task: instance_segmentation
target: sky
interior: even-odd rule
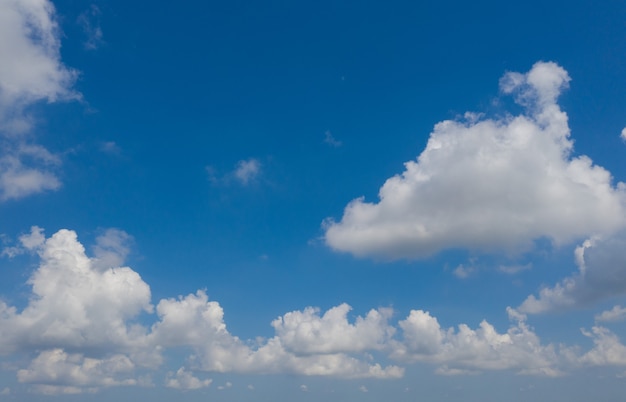
[[[614,0],[599,2],[529,1],[522,3],[491,1],[243,1],[133,2],[114,0],[0,0],[0,401],[108,400],[201,401],[566,401],[621,401],[626,390],[626,183],[626,2]]]

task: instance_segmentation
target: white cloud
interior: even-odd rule
[[[619,305],[615,305],[611,310],[604,311],[600,314],[599,314],[594,317],[596,322],[610,322],[623,321],[626,317],[626,308]]]
[[[194,390],[208,387],[212,383],[211,379],[200,380],[191,373],[187,371],[182,367],[175,372],[177,373],[169,372],[166,378],[165,385],[170,388],[185,390]]]
[[[407,318],[398,323],[403,332],[403,340],[395,343],[395,349],[392,354],[394,358],[406,361],[423,361],[442,365],[437,372],[444,375],[473,374],[477,370],[502,370],[509,369],[516,370],[521,374],[529,374],[555,376],[560,375],[559,362],[560,358],[552,345],[543,346],[538,337],[525,323],[524,316],[509,310],[512,319],[517,320],[516,324],[511,326],[506,333],[499,334],[492,325],[485,321],[481,322],[478,328],[474,330],[465,324],[460,324],[457,330],[450,328],[446,330],[441,328],[437,319],[424,310],[412,310]]]
[[[466,265],[460,264],[453,272],[453,273],[457,278],[461,279],[465,279],[472,275],[476,271],[476,267],[475,267],[471,265]]]
[[[243,185],[247,185],[255,180],[259,175],[261,171],[261,164],[257,159],[251,158],[247,160],[240,160],[237,165],[233,173],[235,179],[239,181]]]
[[[606,239],[596,238],[587,240],[575,250],[576,261],[578,266],[578,272],[562,280],[553,287],[547,287],[540,290],[538,296],[531,295],[520,305],[519,310],[525,313],[535,314],[558,310],[569,309],[589,305],[600,300],[626,294],[626,235],[626,231],[622,231]]]
[[[300,390],[304,392],[308,392],[308,388],[307,385],[302,384],[301,386],[300,384]]]
[[[364,393],[367,393],[368,391],[367,387],[366,387],[363,385],[362,384],[359,388],[360,391]]]
[[[61,183],[54,172],[54,168],[59,165],[59,161],[45,156],[53,156],[41,147],[37,147],[43,152],[36,154],[29,154],[24,152],[25,146],[6,149],[4,155],[0,157],[0,200],[19,199],[27,196],[45,191],[56,190],[61,187]],[[32,145],[27,148],[33,148]]]
[[[272,322],[274,328],[283,345],[288,351],[299,354],[360,352],[368,350],[381,350],[394,333],[395,329],[389,325],[388,321],[392,314],[392,309],[385,309],[371,310],[365,318],[358,316],[354,324],[349,323],[347,317],[351,307],[344,303],[325,312],[323,316],[319,316],[319,309],[309,307],[303,311],[296,311],[290,312]]]
[[[61,184],[53,168],[61,163],[58,158],[40,146],[29,145],[25,134],[31,130],[34,121],[27,113],[28,107],[40,101],[54,102],[81,98],[79,94],[71,89],[78,73],[64,66],[60,57],[60,34],[53,4],[46,0],[5,0],[0,3],[0,83],[0,133],[6,141],[1,151],[0,162],[0,200],[16,199],[45,191],[58,189]]]
[[[0,392],[0,395],[10,395],[11,393],[11,389],[8,387],[3,388]]]
[[[620,136],[625,142],[626,140],[626,128],[622,129]]]
[[[150,384],[150,379],[142,373],[160,367],[166,360],[168,350],[188,351],[193,372],[184,367],[166,374],[165,386],[185,390],[207,387],[212,381],[196,374],[200,371],[263,374],[281,373],[308,376],[330,376],[338,378],[399,378],[405,370],[397,365],[381,366],[370,353],[385,354],[403,364],[422,362],[437,365],[437,373],[445,375],[475,374],[483,370],[514,370],[520,374],[559,375],[569,362],[578,365],[614,365],[621,360],[623,347],[617,338],[607,330],[594,328],[591,335],[596,346],[584,354],[576,354],[574,349],[544,345],[525,321],[526,316],[512,309],[507,310],[513,323],[505,333],[499,333],[485,320],[475,330],[462,323],[456,328],[443,329],[436,318],[421,310],[415,310],[395,325],[389,323],[393,311],[383,308],[370,310],[366,315],[348,319],[349,306],[343,303],[324,312],[311,307],[286,313],[272,322],[276,335],[268,339],[242,340],[228,331],[220,303],[210,300],[204,291],[159,301],[153,310],[150,298],[150,289],[137,273],[126,267],[117,268],[101,265],[102,259],[88,257],[74,232],[63,229],[46,239],[41,228],[33,227],[30,234],[21,236],[22,247],[35,251],[41,262],[28,280],[32,293],[22,311],[0,301],[0,354],[13,356],[33,354],[31,363],[17,371],[18,380],[30,385],[35,392],[51,394],[94,392],[103,387]],[[124,243],[128,235],[121,231],[108,231],[98,241],[99,246],[109,251]],[[155,309],[154,325],[148,328],[135,322],[141,312],[151,314]],[[124,249],[108,260],[121,262]]]
[[[60,58],[60,32],[56,21],[54,6],[50,1],[42,0],[21,1],[17,0],[8,0],[0,3],[0,57],[3,61],[0,65],[0,129],[28,125],[28,121],[14,121],[25,119],[22,114],[23,108],[36,101],[45,100],[52,102],[59,100],[77,98],[79,95],[70,89],[78,74],[64,66]]]
[[[507,73],[500,82],[502,92],[516,95],[516,101],[526,108],[525,114],[497,119],[481,119],[474,114],[466,121],[444,121],[436,125],[426,147],[417,160],[405,163],[405,171],[387,180],[380,189],[378,203],[367,202],[361,197],[347,204],[341,221],[325,220],[325,242],[334,250],[348,252],[358,256],[372,256],[385,259],[419,258],[452,248],[463,248],[488,252],[495,251],[517,252],[532,247],[533,240],[546,237],[559,245],[595,234],[607,234],[624,227],[626,220],[626,195],[624,185],[613,186],[611,174],[585,156],[573,157],[567,116],[558,106],[556,99],[569,80],[568,72],[554,63],[537,62],[527,74]]]
[[[617,336],[606,328],[598,326],[594,326],[591,332],[582,331],[584,335],[592,339],[594,343],[594,347],[580,358],[580,361],[585,364],[595,366],[626,366],[626,347],[622,344]]]
[[[143,336],[137,327],[127,325],[126,321],[143,310],[151,312],[150,289],[137,273],[128,268],[114,268],[102,271],[94,268],[92,260],[87,257],[74,232],[62,229],[44,242],[37,251],[42,262],[27,282],[32,288],[32,296],[28,304],[21,312],[0,302],[0,347],[0,353],[34,348],[92,348],[117,346],[130,347]],[[38,227],[34,234],[40,234]]]
[[[261,174],[262,170],[262,164],[258,159],[250,158],[250,159],[238,161],[233,171],[223,174],[219,174],[217,170],[211,165],[205,167],[209,181],[214,185],[227,185],[235,182],[243,186],[247,186],[255,182]]]
[[[121,374],[131,373],[135,366],[130,359],[123,355],[117,355],[104,359],[85,358],[82,354],[69,354],[60,349],[54,349],[42,352],[32,361],[27,369],[22,369],[17,372],[18,381],[24,383],[45,384],[49,386],[45,390],[50,393],[76,393],[84,388],[106,386],[136,385],[136,380],[131,378],[116,378]],[[65,384],[73,384],[68,389]]]

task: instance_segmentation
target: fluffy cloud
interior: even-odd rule
[[[31,362],[28,368],[19,370],[17,374],[18,381],[26,383],[45,384],[47,387],[37,388],[40,392],[49,394],[68,393],[78,393],[84,388],[107,386],[136,385],[137,381],[131,378],[117,378],[133,371],[134,365],[130,359],[123,355],[115,355],[105,359],[86,358],[80,354],[68,354],[60,349],[53,349],[41,353]],[[69,386],[64,384],[74,384]]]
[[[209,387],[213,380],[209,379],[201,380],[188,371],[181,367],[176,373],[171,372],[167,375],[165,383],[166,387],[184,390],[192,390]]]
[[[387,323],[392,313],[392,309],[384,309],[372,310],[364,317],[357,317],[355,324],[350,324],[346,316],[352,307],[344,303],[325,312],[323,316],[319,316],[319,309],[308,308],[303,311],[296,311],[288,313],[271,323],[285,348],[292,352],[300,354],[347,352],[360,352],[368,350],[375,350],[383,348],[396,330]]]
[[[0,83],[0,132],[5,138],[0,159],[0,200],[15,199],[48,190],[57,190],[61,185],[53,169],[61,162],[41,146],[29,145],[25,135],[32,127],[33,123],[26,110],[30,106],[40,101],[54,102],[62,100],[77,99],[81,96],[72,90],[72,86],[77,76],[77,72],[64,66],[60,58],[60,33],[55,17],[54,5],[48,0],[8,0],[0,2]]]
[[[626,294],[626,232],[622,231],[613,236],[604,239],[600,238],[590,239],[575,249],[575,255],[578,268],[578,272],[562,280],[554,286],[541,289],[538,296],[531,295],[518,307],[521,312],[534,314],[585,306],[600,300]]]
[[[626,140],[626,128],[622,129],[620,136],[625,142]]]
[[[626,347],[622,344],[617,336],[606,328],[598,326],[594,326],[590,332],[582,330],[584,335],[592,339],[594,343],[594,347],[580,358],[580,362],[594,366],[626,366]]]
[[[95,257],[88,257],[75,232],[63,229],[46,239],[41,228],[33,227],[30,233],[20,237],[21,246],[12,249],[14,254],[29,251],[37,254],[41,262],[28,281],[33,291],[27,305],[21,311],[0,301],[0,354],[30,353],[33,349],[40,351],[28,367],[18,371],[18,380],[35,385],[34,390],[43,393],[73,393],[90,391],[106,386],[139,384],[136,371],[155,369],[164,362],[163,351],[174,348],[188,349],[197,368],[206,371],[254,373],[286,373],[357,378],[392,378],[402,376],[404,370],[395,366],[384,367],[364,361],[362,357],[351,355],[379,349],[393,332],[386,323],[391,311],[384,309],[370,311],[366,317],[357,317],[355,325],[348,323],[346,317],[350,306],[342,305],[334,308],[321,317],[311,308],[287,314],[274,322],[278,334],[269,340],[256,342],[242,341],[227,330],[222,307],[215,301],[210,301],[204,290],[182,297],[159,300],[155,310],[151,302],[150,288],[135,271],[127,267],[119,267],[128,251],[127,241],[131,238],[123,231],[111,228],[98,238],[94,251]],[[166,377],[166,386],[187,389],[208,385],[208,380],[198,380],[184,367]],[[155,311],[157,316],[154,324],[148,328],[133,322],[142,311],[149,314]],[[308,326],[316,328],[322,341],[309,339],[301,329]],[[348,331],[351,342],[345,342],[343,330]]]
[[[596,322],[610,322],[621,321],[626,319],[626,308],[616,305],[610,310],[605,311],[600,314],[596,315],[595,318]]]
[[[406,319],[391,325],[392,309],[372,309],[365,315],[349,320],[350,305],[342,304],[324,312],[312,307],[286,313],[272,322],[276,334],[268,339],[242,340],[228,331],[220,303],[210,300],[204,291],[159,301],[154,309],[151,303],[149,286],[131,268],[110,266],[103,261],[120,262],[128,251],[125,243],[130,236],[119,230],[108,230],[98,240],[94,250],[102,257],[88,257],[74,232],[63,229],[46,239],[41,228],[33,227],[30,233],[20,237],[21,250],[36,253],[41,262],[27,282],[33,288],[27,304],[21,311],[0,301],[0,354],[12,356],[32,356],[31,363],[17,371],[18,381],[31,385],[33,391],[49,394],[94,392],[103,387],[141,385],[146,383],[142,376],[147,371],[158,369],[166,361],[167,351],[187,352],[189,365],[167,373],[164,386],[185,390],[207,387],[212,381],[197,376],[197,371],[260,374],[284,373],[307,376],[330,376],[338,378],[398,378],[404,374],[404,368],[396,365],[382,366],[370,353],[385,355],[404,364],[422,362],[437,365],[436,373],[447,375],[475,374],[484,370],[514,370],[522,374],[559,375],[569,362],[575,365],[617,365],[621,360],[623,346],[612,333],[599,327],[584,334],[593,338],[595,346],[585,354],[577,354],[574,348],[558,348],[542,344],[537,335],[527,325],[525,316],[512,309],[508,312],[514,322],[505,333],[500,333],[485,320],[475,330],[464,324],[448,329],[442,328],[436,318],[423,310],[412,310]],[[152,315],[154,323],[149,327],[135,323],[140,312]]]
[[[525,317],[510,310],[511,318],[516,319],[516,324],[511,326],[506,333],[499,334],[492,325],[485,321],[481,322],[478,328],[474,330],[465,324],[460,324],[457,329],[442,329],[437,319],[427,312],[420,310],[413,310],[405,320],[400,321],[399,325],[403,332],[403,341],[397,343],[391,357],[407,361],[423,361],[442,365],[437,372],[446,375],[473,374],[477,370],[498,370],[511,369],[516,370],[521,374],[556,376],[561,374],[559,367],[560,358],[552,345],[543,346],[538,337],[525,323]]]
[[[424,257],[445,249],[464,248],[485,251],[505,250],[514,252],[531,247],[534,240],[544,237],[560,244],[597,234],[611,233],[625,225],[625,187],[621,182],[614,188],[610,173],[584,156],[573,157],[567,116],[555,102],[570,80],[566,71],[555,63],[538,62],[527,74],[507,73],[500,81],[503,93],[515,95],[516,102],[524,106],[525,114],[497,119],[481,119],[473,114],[466,114],[467,121],[444,121],[436,125],[426,147],[417,160],[407,162],[403,173],[387,180],[379,191],[379,201],[373,204],[359,197],[348,204],[340,221],[326,220],[325,225],[325,241],[331,248],[361,256],[373,256],[385,259],[412,258]]]

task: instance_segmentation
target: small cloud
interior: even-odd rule
[[[9,395],[11,392],[10,388],[8,387],[6,387],[0,391],[0,395]]]
[[[467,278],[475,272],[476,272],[476,267],[472,266],[466,266],[462,264],[460,264],[453,272],[453,273],[457,278],[461,279],[465,279]]]
[[[253,390],[255,389],[254,385],[250,384],[247,386],[248,389],[252,391]]]
[[[227,185],[235,181],[244,186],[251,184],[258,179],[261,173],[262,164],[255,158],[249,158],[251,159],[238,161],[233,171],[230,172],[223,175],[220,175],[216,168],[210,165],[206,166],[205,168],[209,182],[214,185]]]
[[[508,265],[510,266],[502,265],[497,268],[501,272],[512,275],[524,271],[532,269],[532,263],[527,263],[529,264],[521,265]]]
[[[594,317],[596,322],[612,322],[623,321],[626,317],[626,308],[619,305],[616,305],[610,310],[605,311],[600,314],[598,314]]]
[[[308,388],[307,385],[302,384],[301,386],[300,384],[300,390],[303,392],[308,392]]]
[[[101,151],[108,154],[116,155],[120,155],[121,153],[121,149],[116,142],[112,141],[106,141],[100,143],[100,151]]]
[[[256,179],[260,173],[261,165],[259,161],[253,158],[246,160],[240,160],[237,164],[236,168],[234,171],[234,177],[244,186],[248,184]]]
[[[365,386],[361,385],[359,388],[360,391],[365,393],[369,392],[367,388]]]
[[[223,385],[221,385],[217,387],[218,390],[222,390],[227,389],[232,387],[232,383],[231,382],[227,382]]]
[[[87,38],[84,43],[85,50],[95,50],[101,46],[104,43],[103,38],[103,33],[100,24],[99,18],[101,14],[100,10],[96,5],[92,4],[90,8],[79,15],[77,21],[78,25],[82,28]]]
[[[336,147],[340,147],[342,144],[342,142],[338,140],[332,135],[331,131],[328,131],[328,129],[325,133],[324,143],[328,144],[331,146]]]
[[[195,377],[191,372],[187,372],[182,366],[175,374],[171,372],[167,375],[165,383],[166,387],[183,390],[194,390],[207,387],[211,384],[212,380],[210,379],[201,380]]]
[[[626,141],[626,127],[623,129],[622,129],[620,137],[622,138],[622,140]]]

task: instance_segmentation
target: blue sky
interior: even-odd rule
[[[0,400],[121,400],[311,401],[380,400],[554,401],[621,400],[626,372],[626,174],[622,160],[626,147],[626,7],[622,1],[588,2],[531,1],[520,4],[448,2],[185,2],[0,0],[0,248]]]

